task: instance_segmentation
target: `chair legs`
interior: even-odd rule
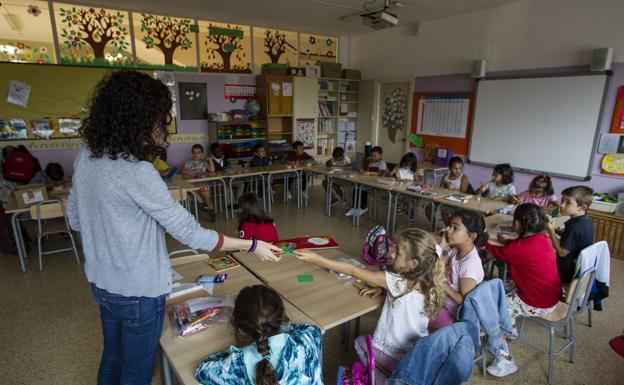
[[[593,301],[589,302],[588,301],[587,307],[588,305],[588,326],[591,327],[592,327],[592,311]]]
[[[80,259],[77,250],[76,244],[72,235],[71,232],[68,232],[69,237],[72,244],[73,251],[76,259],[76,263],[79,264],[80,264]]]
[[[569,327],[568,326],[569,333],[568,337],[569,339],[571,344],[570,349],[570,363],[575,363],[576,359],[575,345],[576,345],[574,325],[574,320],[570,318]]]
[[[42,272],[43,268],[42,258],[43,254],[51,254],[66,251],[72,250],[74,254],[77,264],[80,264],[80,258],[78,254],[76,243],[72,234],[70,230],[69,232],[65,232],[69,237],[72,246],[71,248],[56,250],[48,252],[44,252],[42,249],[42,239],[48,234],[44,233],[37,233],[37,248],[39,264],[39,271]]]
[[[549,341],[548,356],[549,360],[548,367],[548,376],[547,381],[549,385],[553,384],[552,383],[553,375],[553,369],[555,356],[554,352],[555,346],[555,328],[551,326],[550,328],[549,326]]]
[[[37,247],[38,253],[39,267],[39,271],[42,272],[43,271],[42,264],[42,255],[41,240],[43,236],[41,233],[38,233],[37,236]]]

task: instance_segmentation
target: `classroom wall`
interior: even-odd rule
[[[614,62],[624,62],[624,30],[621,26],[621,17],[624,13],[624,0],[525,0],[474,12],[423,22],[417,35],[413,26],[407,25],[351,37],[349,42],[351,67],[363,70],[363,78],[368,79],[407,75],[417,76],[466,73],[471,72],[471,60],[487,59],[488,70],[494,71],[590,64],[592,48],[613,47],[615,52]]]
[[[218,112],[244,108],[245,101],[243,100],[232,103],[224,98],[224,87],[225,83],[242,84],[255,84],[255,77],[244,75],[227,75],[192,73],[175,73],[175,82],[204,82],[207,86],[208,112]],[[65,170],[67,175],[73,175],[73,161],[79,149],[69,149],[67,150],[46,150],[34,151],[33,153],[40,161],[43,167],[50,162],[56,162],[61,164]],[[168,147],[168,163],[173,166],[181,166],[190,156],[191,148],[194,142],[174,143]],[[181,120],[179,115],[176,119],[177,125],[177,133],[182,135],[187,134],[202,134],[207,135],[207,120]],[[207,149],[209,144],[206,140],[198,142]],[[180,98],[178,94],[177,101],[177,110],[179,111],[179,102]]]
[[[476,81],[467,74],[457,74],[453,75],[415,77],[415,92],[444,91],[473,91],[476,87]],[[557,193],[569,186],[580,184],[586,184],[600,192],[617,193],[624,188],[624,178],[604,175],[600,174],[600,162],[602,158],[602,154],[596,154],[593,162],[591,180],[586,182],[564,178],[553,178],[554,187]],[[624,63],[615,63],[613,67],[613,75],[610,81],[600,127],[600,133],[609,132],[617,90],[619,86],[624,84]],[[519,71],[508,71],[492,73],[491,76],[503,76],[549,74],[557,75],[577,72],[587,68],[583,67],[562,67],[558,68],[539,69]],[[465,171],[474,187],[478,186],[480,181],[488,181],[491,177],[491,168],[477,165],[466,164]],[[524,191],[535,174],[516,172],[514,183],[518,191]],[[527,143],[527,156],[530,156],[530,145]],[[420,159],[422,159],[422,151],[417,151]]]

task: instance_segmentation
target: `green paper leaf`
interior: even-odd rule
[[[422,138],[415,134],[411,134],[408,136],[408,140],[418,148],[423,148],[424,146],[424,144]]]
[[[193,32],[199,32],[199,27],[196,23],[195,25],[191,25],[190,27],[190,31]]]
[[[313,275],[298,275],[297,278],[298,282],[301,283],[307,283],[315,281]]]

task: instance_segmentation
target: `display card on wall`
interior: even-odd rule
[[[180,118],[183,120],[205,120],[207,117],[207,88],[206,83],[191,83],[181,82],[178,84],[179,90],[178,96],[180,103]]]
[[[297,53],[297,33],[295,32],[272,29],[253,27],[254,41],[254,63],[258,72],[263,64],[268,63],[278,63],[287,64],[291,66],[296,66],[298,62]]]
[[[71,4],[55,3],[55,22],[57,31],[59,48],[62,63],[74,65],[121,66],[133,66],[129,29],[129,14],[125,11],[75,5]]]
[[[318,61],[325,62],[337,62],[338,46],[338,39],[335,37],[299,33],[299,65],[310,65],[314,64]]]
[[[202,72],[248,73],[251,73],[251,39],[249,26],[230,24],[202,21],[198,22],[200,34],[200,63]]]

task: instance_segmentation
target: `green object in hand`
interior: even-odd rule
[[[287,246],[285,246],[281,248],[283,254],[286,254],[288,256],[295,256],[295,252],[294,251],[291,247]]]
[[[297,278],[298,282],[301,283],[307,283],[315,281],[313,275],[298,275]]]

